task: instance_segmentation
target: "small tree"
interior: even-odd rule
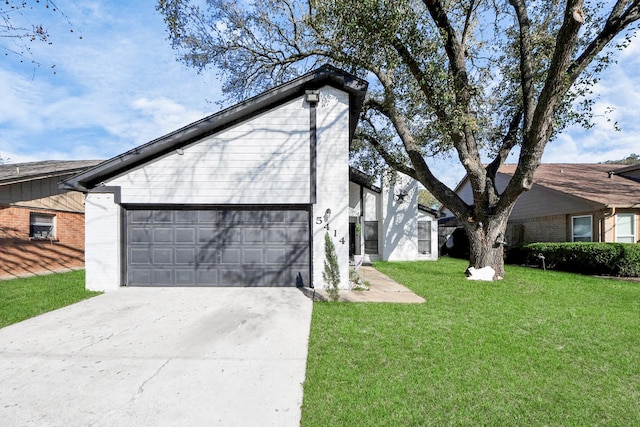
[[[326,284],[325,288],[329,295],[329,299],[332,301],[337,301],[339,297],[339,291],[340,277],[339,266],[334,244],[328,232],[325,232],[325,256],[323,278]]]

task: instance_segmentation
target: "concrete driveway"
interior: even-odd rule
[[[154,425],[188,426],[209,425],[240,426],[299,426],[312,306],[312,302],[296,289],[290,288],[124,288],[0,329],[0,419],[3,425],[40,426],[133,426]]]

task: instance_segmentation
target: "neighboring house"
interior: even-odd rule
[[[534,173],[534,186],[520,196],[510,216],[507,233],[507,241],[511,244],[538,242],[569,242],[573,241],[616,242],[634,243],[640,241],[640,165],[629,166],[612,164],[542,164]],[[517,165],[504,165],[499,170],[496,180],[499,191],[504,190]],[[466,177],[457,187],[456,192],[468,203],[471,199],[471,188]]]
[[[325,66],[299,78],[106,161],[65,181],[63,187],[86,192],[86,284],[88,289],[109,290],[124,286],[324,286],[325,232],[333,238],[340,269],[341,287],[348,288],[350,254],[365,253],[383,259],[420,259],[419,247],[436,255],[433,245],[419,238],[419,227],[429,227],[425,222],[418,222],[417,197],[413,188],[392,186],[372,203],[349,180],[349,146],[356,127],[367,86],[367,82],[329,66]],[[376,230],[368,221],[377,221],[377,251],[368,230]],[[393,197],[401,190],[408,192],[402,202]],[[402,214],[393,219],[388,209],[397,209]],[[356,223],[360,220],[364,233],[356,233]],[[377,212],[371,218],[368,213],[376,205]],[[400,228],[401,224],[407,224],[406,236]],[[432,218],[432,213],[424,212],[424,218]],[[352,199],[350,189],[357,193]]]
[[[96,165],[99,161],[42,161],[35,162],[0,165],[0,278],[9,278],[79,268],[84,267],[84,195],[79,192],[59,189],[58,184],[60,180],[68,178],[89,167]]]

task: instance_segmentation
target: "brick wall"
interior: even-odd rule
[[[567,221],[565,215],[554,215],[543,217],[533,218],[524,220],[510,221],[509,224],[510,227],[519,228],[518,233],[521,237],[522,241],[517,243],[550,242],[567,242]]]
[[[84,267],[84,214],[46,210],[37,210],[19,207],[0,207],[0,278],[5,278],[61,271],[80,268]],[[33,240],[29,238],[31,212],[55,215],[55,239],[49,240]]]

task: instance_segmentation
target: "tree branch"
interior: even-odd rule
[[[531,53],[533,51],[532,47],[530,29],[530,23],[524,0],[509,0],[515,11],[519,25],[520,75],[524,121],[523,126],[523,133],[525,134],[529,132],[535,109],[535,101],[533,91],[533,71]]]

